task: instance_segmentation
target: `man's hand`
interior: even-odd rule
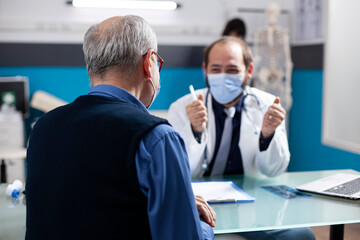
[[[274,102],[269,108],[267,112],[265,113],[261,132],[262,132],[262,135],[266,138],[271,137],[274,133],[276,129],[281,123],[285,118],[286,113],[285,109],[280,106],[280,98],[278,97],[277,96]]]
[[[207,120],[208,120],[207,115],[207,110],[204,104],[204,97],[201,93],[196,101],[194,101],[186,106],[186,111],[190,121],[192,129],[195,132],[200,133],[206,128]]]
[[[215,227],[216,215],[215,211],[211,208],[202,196],[196,195],[195,194],[195,198],[198,211],[200,219],[205,222],[209,224],[211,227]]]

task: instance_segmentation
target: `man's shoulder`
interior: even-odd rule
[[[167,140],[165,139],[180,140],[180,136],[178,132],[170,125],[166,124],[160,124],[156,126],[153,129],[145,135],[143,139],[142,139],[145,144],[146,145],[150,145],[154,146],[161,141],[165,142]]]
[[[65,105],[57,107],[51,110],[43,115],[37,120],[35,125],[33,126],[38,126],[42,124],[51,123],[55,123],[59,116],[63,116],[64,114],[64,110],[66,113],[66,109],[67,109],[69,104],[65,104]]]
[[[172,135],[173,134],[178,135],[178,133],[171,125],[165,124],[160,124],[155,127],[154,127],[150,133],[154,136],[158,138],[162,138],[168,135]]]

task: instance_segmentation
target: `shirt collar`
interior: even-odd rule
[[[127,91],[123,89],[113,85],[104,84],[100,84],[92,87],[89,92],[88,95],[102,96],[116,99],[134,104],[146,112],[148,112],[148,111],[141,101]]]
[[[215,113],[216,114],[220,115],[224,113],[224,108],[226,107],[223,107],[220,103],[216,102],[216,101],[212,96],[212,103],[213,109]],[[234,107],[235,107],[236,111],[240,113],[241,111],[241,104],[243,96],[242,95],[239,101],[238,101]]]

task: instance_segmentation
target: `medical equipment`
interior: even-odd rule
[[[7,188],[5,194],[8,196],[12,196],[10,197],[17,198],[19,196],[20,192],[20,191],[23,187],[23,183],[19,180],[16,180],[12,183],[14,184],[9,184]]]
[[[255,131],[254,130],[254,134],[259,134],[260,130],[260,128],[259,127],[255,125],[254,121],[255,120],[251,118],[246,108],[245,104],[245,100],[248,96],[252,97],[252,101],[256,100],[255,107],[256,105],[258,109],[261,113],[262,112],[262,108],[261,107],[260,102],[257,96],[253,94],[244,92],[247,94],[241,99],[241,106],[245,111],[245,113],[247,117],[250,121]],[[253,104],[253,102],[249,102],[248,105]]]
[[[39,90],[33,93],[32,99],[30,103],[30,106],[41,111],[45,112],[45,113],[50,111],[60,106],[67,104],[67,102],[52,95],[46,92]]]
[[[262,108],[260,102],[258,98],[255,94],[249,93],[247,93],[244,89],[243,94],[243,96],[240,101],[240,106],[245,110],[245,114],[251,123],[254,129],[254,134],[257,135],[260,133],[260,128],[255,125],[254,120],[250,116],[247,109],[246,105],[248,106],[248,107],[253,105],[257,106],[257,110],[261,112],[262,112]],[[209,167],[210,162],[207,159],[207,143],[205,146],[204,153],[204,157],[203,162],[201,166],[204,171],[207,171]],[[208,104],[208,96],[210,92],[208,88],[205,99],[205,106],[207,110]],[[247,103],[245,106],[245,100],[247,99],[251,99],[247,101]],[[247,97],[252,97],[250,98]]]
[[[278,3],[273,2],[268,4],[265,12],[268,21],[268,25],[260,28],[255,32],[254,36],[253,57],[256,68],[253,74],[253,84],[256,88],[280,97],[282,101],[282,107],[287,111],[289,111],[292,105],[292,97],[291,76],[293,65],[291,58],[291,53],[288,29],[282,27],[278,25],[278,19],[281,12],[281,9]]]
[[[24,125],[23,116],[27,115],[26,107],[22,108],[22,103],[18,106],[17,101],[21,102],[25,104],[24,97],[24,84],[26,81],[22,82],[17,80],[22,78],[18,77],[14,77],[14,81],[8,80],[13,78],[7,77],[5,82],[5,78],[0,78],[0,93],[1,97],[0,104],[0,148],[1,170],[1,177],[0,182],[11,182],[16,179],[25,180],[25,166],[24,159],[26,156],[26,151],[24,151]],[[21,154],[11,154],[15,152],[21,152]]]

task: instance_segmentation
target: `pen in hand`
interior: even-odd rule
[[[198,99],[195,92],[193,85],[190,85],[189,88],[191,94],[194,102],[195,101]]]
[[[190,94],[192,96],[187,96],[189,102],[186,106],[186,113],[189,118],[192,130],[195,132],[200,133],[206,128],[207,118],[207,111],[206,107],[204,103],[204,96],[200,93],[198,97],[197,97],[194,89],[192,85],[189,86]]]

